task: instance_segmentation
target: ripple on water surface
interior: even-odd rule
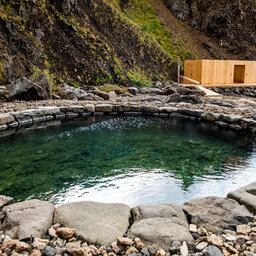
[[[83,121],[71,122],[46,130],[34,131],[27,134],[19,134],[0,139],[0,152],[1,156],[0,175],[0,194],[5,194],[13,197],[17,200],[23,200],[27,198],[37,198],[59,204],[75,201],[90,200],[105,202],[121,202],[133,206],[138,204],[176,202],[181,203],[196,197],[211,195],[225,196],[229,191],[256,180],[256,158],[253,146],[247,144],[247,138],[235,135],[229,131],[216,129],[216,127],[208,127],[202,123],[169,119],[151,118],[119,117],[91,123]]]

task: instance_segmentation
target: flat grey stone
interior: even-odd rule
[[[160,111],[159,107],[153,106],[142,106],[141,108],[141,112],[144,113],[158,113]]]
[[[132,215],[135,222],[142,219],[149,218],[159,217],[166,218],[171,218],[176,217],[182,220],[187,224],[187,220],[185,215],[181,207],[174,203],[168,203],[170,204],[152,205],[145,205],[137,206],[132,208]]]
[[[220,114],[216,113],[208,112],[204,112],[201,116],[201,118],[207,121],[215,121],[219,119]]]
[[[78,113],[83,113],[85,109],[83,106],[75,105],[69,107],[71,108],[73,112]]]
[[[8,125],[4,124],[2,125],[0,125],[0,131],[3,131],[7,129],[8,127]]]
[[[255,214],[256,214],[256,182],[255,182],[236,190],[229,193],[228,193],[227,197],[235,200],[239,203],[245,205],[247,209]]]
[[[196,117],[201,117],[201,116],[204,112],[203,110],[197,109],[179,109],[178,112],[182,114]]]
[[[15,121],[13,122],[8,124],[8,125],[10,128],[14,128],[18,127],[19,123]]]
[[[155,244],[159,247],[168,250],[171,244],[175,241],[186,241],[190,247],[194,245],[194,240],[188,229],[188,225],[187,220],[184,213],[180,207],[173,203],[168,204],[158,205],[147,205],[137,206],[132,209],[132,214],[134,222],[128,232],[128,236],[132,238],[138,237],[146,244]]]
[[[9,236],[13,239],[26,239],[31,237],[41,237],[48,229],[52,224],[55,207],[51,203],[44,202],[37,200],[29,200],[23,202],[12,204],[3,208],[2,211],[5,215],[2,227],[5,231],[5,234]]]
[[[142,112],[124,112],[124,115],[127,116],[137,116],[142,115]]]
[[[79,114],[77,113],[70,112],[66,112],[65,116],[66,116],[67,119],[71,119],[79,116]]]
[[[30,117],[34,116],[38,116],[46,114],[44,113],[46,112],[42,109],[30,109],[21,111],[22,112],[26,115],[24,116],[32,116]]]
[[[178,111],[180,109],[173,107],[160,107],[159,110],[164,113],[174,113]]]
[[[124,235],[127,230],[129,225],[130,211],[130,207],[126,205],[122,204],[109,204],[87,201],[82,202],[76,202],[59,206],[56,210],[54,219],[54,223],[59,223],[64,226],[67,226],[76,230],[76,235],[84,239],[90,244],[106,245],[107,246],[116,241],[117,237]]]
[[[15,120],[13,116],[9,114],[4,114],[0,113],[0,125],[2,125],[14,122]]]
[[[223,256],[222,252],[221,251],[218,247],[211,245],[210,245],[205,249],[203,251],[204,255],[207,256]]]
[[[65,119],[65,113],[61,113],[60,111],[60,113],[55,115],[55,117],[58,121],[59,120]]]
[[[245,206],[240,205],[239,203],[231,199],[211,196],[207,197],[194,199],[188,202],[184,203],[182,207],[187,216],[191,223],[196,225],[198,228],[202,226],[206,228],[206,230],[217,234],[221,234],[224,229],[235,230],[236,226],[242,224],[246,224],[253,220],[253,215],[247,210]]]
[[[225,114],[223,115],[222,116],[222,120],[226,122],[232,123],[237,121],[241,119],[243,117],[239,115],[229,115]]]
[[[89,112],[95,112],[95,106],[92,104],[87,104],[84,106],[85,110],[87,110]]]
[[[112,105],[108,104],[100,104],[95,106],[95,111],[98,112],[112,112]]]
[[[39,107],[39,109],[42,109],[44,111],[45,115],[51,115],[60,113],[60,109],[59,107],[55,107],[47,106],[45,107]]]
[[[18,111],[16,112],[9,112],[9,114],[18,119],[24,118],[25,117],[25,113],[21,111],[20,112]]]
[[[177,217],[169,218],[153,217],[155,218],[148,218],[142,219],[138,221],[133,224],[128,232],[128,236],[132,238],[138,237],[146,244],[155,244],[161,248],[165,250],[169,249],[172,242],[177,241],[186,241],[191,248],[194,244],[194,240],[192,236],[188,230],[188,226],[187,223]]]

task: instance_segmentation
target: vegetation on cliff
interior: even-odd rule
[[[74,86],[89,84],[119,83],[124,84],[131,82],[147,85],[154,79],[173,79],[176,75],[176,61],[178,55],[184,58],[191,54],[184,43],[173,41],[171,34],[157,16],[154,8],[150,1],[140,0],[128,1],[122,0],[99,0],[77,1],[73,0],[49,1],[42,1],[22,0],[18,2],[7,0],[1,0],[0,13],[0,85],[5,85],[23,76],[33,79],[42,74],[46,75],[54,88],[57,83],[64,82]]]

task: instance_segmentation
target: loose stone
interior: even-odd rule
[[[190,224],[189,227],[189,231],[193,233],[197,233],[197,228],[195,224]]]
[[[55,256],[56,252],[55,251],[52,247],[48,246],[45,246],[43,250],[42,249],[42,254],[46,256]]]
[[[181,247],[180,245],[180,252],[182,256],[188,256],[188,248],[186,242],[184,241],[182,245]]]
[[[240,225],[239,224],[236,228],[236,230],[237,234],[246,235],[250,232],[251,232],[251,228],[248,226],[244,224]]]
[[[119,244],[126,245],[132,245],[133,244],[133,240],[129,238],[123,237],[118,237],[117,240]]]
[[[208,242],[202,241],[204,242],[200,242],[200,243],[196,245],[196,249],[199,251],[201,251],[208,246]]]
[[[34,249],[33,249],[30,254],[30,256],[41,256],[42,254],[40,250]]]

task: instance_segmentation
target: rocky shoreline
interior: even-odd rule
[[[1,218],[0,253],[4,256],[70,256],[94,256],[98,255],[107,256],[125,255],[134,256],[169,256],[173,255],[192,256],[224,256],[228,255],[239,256],[256,256],[256,196],[252,193],[256,188],[256,182],[245,187],[229,193],[227,198],[215,197],[209,197],[194,199],[179,206],[173,203],[158,205],[142,205],[131,208],[123,204],[110,204],[87,201],[66,204],[56,207],[49,203],[36,200],[29,200],[22,202],[14,203],[12,198],[1,196],[0,212]],[[244,203],[239,205],[241,197]],[[230,199],[236,197],[236,200]]]
[[[44,102],[36,103],[38,108],[29,108],[17,111],[14,109],[8,112],[0,113],[0,136],[14,132],[18,129],[24,127],[29,127],[43,123],[56,120],[59,121],[66,119],[68,120],[80,117],[86,118],[92,116],[101,116],[110,115],[114,116],[118,115],[131,116],[151,116],[167,118],[186,119],[210,122],[217,126],[227,128],[236,131],[245,131],[254,134],[256,129],[256,122],[253,115],[248,115],[240,111],[239,115],[234,111],[223,111],[217,110],[213,112],[205,106],[197,106],[185,104],[177,104],[173,106],[170,105],[166,106],[154,104],[129,103],[127,104],[115,103],[107,104],[97,103],[91,104],[87,102],[83,104],[76,105],[71,101],[72,104],[62,105],[67,102],[60,101],[58,105],[62,106],[44,106]],[[35,105],[29,105],[30,107]]]

